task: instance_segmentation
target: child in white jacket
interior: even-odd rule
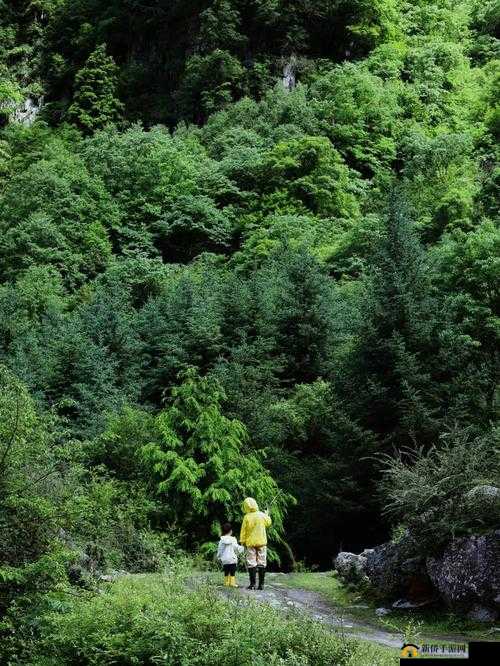
[[[222,527],[222,534],[219,543],[217,553],[217,558],[222,563],[225,577],[224,586],[237,587],[235,575],[237,566],[238,554],[243,552],[244,548],[237,543],[237,539],[232,536],[232,528],[230,523],[225,523]]]

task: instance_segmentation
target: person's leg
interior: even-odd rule
[[[246,562],[249,575],[249,579],[250,583],[247,589],[255,589],[256,581],[257,562],[256,559],[257,556],[255,547],[247,547],[246,552]]]
[[[263,590],[264,588],[265,576],[266,568],[262,566],[258,566],[260,567],[257,567],[258,575],[258,590]]]
[[[232,587],[238,587],[235,576],[236,572],[236,567],[237,567],[236,563],[231,565],[230,566],[229,575],[230,573],[229,581],[229,585]]]
[[[224,585],[229,587],[230,583],[230,566],[232,565],[225,564],[223,565],[224,575]]]
[[[247,589],[254,590],[256,586],[256,579],[257,567],[250,567],[248,568],[249,578],[249,585]]]
[[[267,550],[266,546],[262,546],[258,548],[257,556],[258,582],[258,590],[264,590],[265,575],[267,562]]]

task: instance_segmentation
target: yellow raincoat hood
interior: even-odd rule
[[[255,499],[251,497],[247,497],[243,502],[243,511],[245,514],[258,511],[258,507],[257,503]]]

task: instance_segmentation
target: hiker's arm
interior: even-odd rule
[[[270,515],[266,512],[264,515],[265,526],[267,527],[271,526],[272,522]]]
[[[244,547],[246,544],[246,538],[247,524],[246,515],[243,519],[240,532],[240,542]]]
[[[217,553],[217,559],[220,560],[222,555],[223,547],[222,541],[221,543],[220,541],[218,546]]]

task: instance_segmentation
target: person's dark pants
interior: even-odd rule
[[[227,576],[235,576],[237,565],[236,563],[232,564],[224,564],[223,567],[224,575]]]

